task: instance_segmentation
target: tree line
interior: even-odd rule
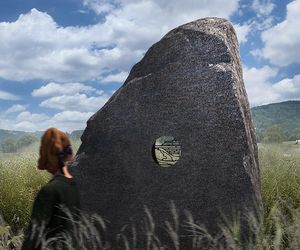
[[[295,141],[300,139],[300,128],[296,128],[291,131],[284,131],[282,127],[280,125],[276,124],[269,127],[262,131],[258,132],[256,132],[256,137],[258,142],[271,143],[280,143],[284,141]]]
[[[20,138],[16,141],[10,138],[8,138],[1,143],[1,151],[4,153],[12,153],[16,152],[20,149],[24,148],[30,145],[39,140],[36,136],[28,134],[26,134]]]
[[[287,132],[284,131],[280,125],[276,124],[269,127],[262,131],[258,132],[256,132],[256,137],[258,142],[269,143],[280,143],[284,141],[292,141],[299,140],[300,138],[300,128],[297,128],[291,131]],[[26,134],[20,138],[16,141],[10,138],[8,138],[2,142],[0,150],[4,153],[12,153],[16,152],[20,149],[24,148],[30,145],[39,140],[40,139],[35,136],[30,134]],[[81,137],[79,136],[78,136],[74,139],[77,139]],[[67,133],[68,136],[71,137],[70,134]],[[83,133],[81,131],[80,135]]]
[[[25,134],[17,140],[15,140],[11,138],[7,138],[1,143],[0,147],[0,151],[1,151],[4,153],[14,153],[18,151],[18,150],[26,147],[40,140],[37,136],[30,134]],[[83,132],[82,130],[77,130],[79,131],[73,131],[72,134],[65,132],[68,137],[72,140],[80,140],[80,136],[81,136]]]

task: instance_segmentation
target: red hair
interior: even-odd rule
[[[41,139],[40,152],[39,151],[40,155],[38,162],[38,169],[42,170],[46,170],[54,175],[58,169],[60,169],[58,154],[61,151],[69,145],[70,145],[70,141],[67,135],[63,132],[55,128],[48,128],[44,133]]]

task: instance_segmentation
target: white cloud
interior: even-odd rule
[[[274,102],[279,98],[278,94],[272,87],[270,79],[278,74],[278,70],[269,66],[265,66],[261,68],[257,68],[253,67],[251,68],[244,67],[243,73],[244,77],[245,85],[251,106],[255,106],[269,103]]]
[[[270,15],[274,9],[275,8],[275,4],[270,0],[254,0],[251,6],[252,9],[256,12],[259,17],[266,16]]]
[[[97,90],[95,93],[98,95],[103,95],[104,93],[104,91],[102,90]]]
[[[37,124],[33,122],[27,121],[23,121],[15,123],[13,123],[15,124],[6,129],[11,130],[11,129],[16,130],[27,131],[32,132],[37,131],[39,130]]]
[[[115,4],[114,6],[113,1],[103,0],[102,1],[96,0],[83,0],[83,5],[86,6],[94,11],[98,14],[106,13],[111,11],[115,8]]]
[[[247,42],[248,38],[247,38],[251,30],[251,25],[246,24],[242,25],[238,24],[235,24],[233,25],[235,30],[237,34],[238,39],[240,43],[244,43]]]
[[[111,74],[107,76],[100,80],[102,84],[103,83],[118,82],[119,82],[123,83],[126,79],[128,75],[128,72],[122,72],[115,74]]]
[[[105,58],[98,56],[97,52],[92,49],[93,44],[106,47],[107,43],[103,37],[98,25],[83,27],[59,27],[48,14],[33,9],[28,13],[20,16],[17,21],[9,23],[5,22],[0,23],[0,31],[1,35],[0,46],[0,75],[2,78],[19,81],[31,79],[44,79],[62,82],[67,81],[92,79],[96,77],[105,63]]]
[[[262,55],[262,51],[259,49],[254,49],[250,51],[250,54],[258,59],[262,59],[264,57]]]
[[[83,4],[95,11],[96,13],[111,12],[116,9],[124,9],[129,8],[126,10],[138,8],[142,12],[138,13],[131,13],[130,15],[134,17],[142,17],[145,13],[146,15],[150,14],[153,9],[152,6],[155,6],[156,11],[165,11],[165,18],[171,19],[177,15],[181,19],[184,15],[186,20],[188,15],[192,15],[189,17],[194,19],[196,13],[199,17],[214,16],[224,17],[228,18],[238,7],[238,1],[232,0],[228,0],[224,6],[224,1],[220,0],[203,1],[195,0],[185,0],[187,1],[175,0],[171,1],[165,0],[139,0],[141,1],[133,0],[83,0]],[[163,17],[154,15],[150,17],[153,22],[157,18],[161,18]],[[151,9],[140,8],[142,6],[147,6]],[[145,21],[147,21],[147,18],[141,18]],[[130,14],[127,11],[126,14]],[[222,8],[219,7],[222,5]],[[155,16],[155,19],[152,18]]]
[[[282,66],[286,66],[292,63],[300,63],[300,49],[299,51],[300,43],[300,33],[296,31],[300,28],[300,0],[295,0],[287,5],[287,15],[285,20],[262,33],[262,41],[264,42],[264,46],[260,53],[264,58],[269,59],[271,63],[275,65]]]
[[[50,127],[56,127],[63,131],[70,132],[74,130],[83,129],[86,127],[86,122],[93,114],[93,112],[66,111],[65,111],[54,114],[52,117],[47,116],[46,114],[40,113],[39,114],[27,112],[23,112],[23,114],[11,119],[3,117],[1,117],[0,122],[0,127],[3,129],[13,130],[30,131],[30,132],[35,131],[43,131]]]
[[[150,1],[146,0],[136,1],[125,0],[112,2],[108,1],[85,0],[84,4],[97,12],[105,15],[104,21],[97,24],[84,27],[61,27],[46,13],[33,9],[29,13],[22,15],[14,22],[0,22],[0,29],[1,36],[0,45],[0,77],[10,80],[20,81],[34,79],[42,79],[57,82],[72,82],[101,79],[103,75],[110,71],[128,72],[132,65],[142,58],[144,53],[153,43],[157,41],[169,30],[181,24],[200,18],[208,16],[215,16],[229,18],[238,8],[238,0],[228,0],[225,5],[223,0],[200,1],[196,0],[183,1],[179,0],[173,1],[160,0]],[[245,28],[241,32],[245,34]]]
[[[53,126],[58,128],[64,131],[66,131],[70,132],[74,130],[85,129],[87,120],[93,115],[93,112],[87,112],[71,111],[67,110],[56,114],[47,122],[47,127],[49,127]]]
[[[41,102],[40,105],[42,107],[51,108],[61,110],[67,110],[86,111],[92,111],[94,112],[101,108],[106,102],[108,100],[108,96],[104,94],[100,96],[95,96],[89,97],[85,94],[76,94],[72,96],[65,95],[52,97]]]
[[[246,22],[247,23],[241,26],[243,27],[237,27],[237,32],[240,28],[241,29],[240,42],[245,42],[243,38],[245,37],[247,42],[247,36],[251,31],[251,33],[260,32],[263,30],[269,29],[273,24],[275,20],[275,18],[272,14],[273,11],[276,5],[274,4],[274,0],[252,0],[254,1],[249,1],[249,3],[245,2],[240,4],[238,12],[237,12],[242,19],[245,19],[244,16],[245,14],[249,14],[249,10],[251,10],[255,12],[254,16],[250,18],[246,18]],[[246,36],[242,34],[244,34],[245,31]]]
[[[90,86],[85,85],[80,83],[66,83],[62,84],[51,82],[46,85],[38,89],[34,89],[32,93],[32,96],[38,97],[45,96],[52,96],[60,94],[66,94],[71,95],[82,92],[91,92],[96,91],[96,89]]]
[[[20,112],[26,110],[29,105],[13,104],[15,105],[13,105],[4,112],[6,113],[13,113]]]
[[[287,78],[282,80],[278,82],[273,85],[274,90],[281,94],[280,97],[281,100],[300,100],[300,74],[299,74],[297,75],[296,75],[292,78]]]
[[[296,75],[292,78],[287,78],[283,79],[276,83],[272,83],[272,78],[277,76],[278,71],[276,68],[272,68],[268,66],[265,66],[261,68],[244,68],[244,76],[245,84],[247,92],[251,106],[256,106],[265,104],[285,101],[292,100],[300,100],[300,75]]]
[[[18,96],[5,91],[1,91],[0,89],[0,100],[18,100],[21,98]]]
[[[95,113],[91,112],[87,112],[71,111],[70,111],[65,111],[58,113],[53,116],[52,120],[56,122],[86,122],[89,118],[90,117]]]
[[[16,118],[16,121],[19,122],[27,121],[30,122],[41,122],[49,118],[47,115],[43,114],[30,113],[29,111],[23,111],[25,112],[21,112]]]
[[[256,28],[255,29],[260,31],[262,30],[266,30],[272,27],[274,20],[275,19],[274,16],[270,16],[268,17],[256,20],[252,23],[252,26]]]

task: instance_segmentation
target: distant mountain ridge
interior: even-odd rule
[[[274,125],[279,125],[282,129],[284,133],[286,138],[290,138],[294,137],[298,135],[300,136],[300,101],[287,101],[285,102],[275,103],[254,107],[251,110],[253,121],[256,128],[256,134],[259,139],[264,133],[266,129]]]
[[[29,132],[12,130],[8,130],[0,129],[0,144],[6,140],[7,139],[11,139],[16,142],[17,141],[25,135],[27,135],[27,134],[36,136],[39,140],[42,135],[43,135],[44,131]],[[83,132],[83,130],[77,130],[73,131],[69,134],[71,139],[75,140],[79,140]]]
[[[251,108],[252,117],[256,130],[257,138],[260,139],[263,135],[266,129],[274,125],[278,125],[282,128],[285,135],[288,138],[294,134],[299,133],[300,138],[300,101],[285,101],[287,102],[274,103],[255,107]],[[31,132],[17,131],[0,129],[0,144],[5,140],[9,138],[16,141],[20,138],[26,134],[34,135],[38,138],[42,137],[43,131]],[[74,140],[79,140],[84,130],[76,130],[71,132],[70,138]]]
[[[81,136],[82,135],[84,130],[75,130],[71,132],[70,137],[71,139],[75,140],[79,140]]]
[[[43,132],[42,131],[30,132],[21,131],[9,130],[0,129],[0,144],[7,139],[11,139],[15,141],[19,140],[22,137],[27,134],[33,135],[37,137],[38,138],[40,138]]]

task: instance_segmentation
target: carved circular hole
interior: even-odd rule
[[[154,145],[153,148],[153,156],[156,162],[162,167],[170,167],[174,166],[179,159],[181,155],[181,147],[179,141],[177,141],[174,137],[170,136],[161,136],[156,140]]]

